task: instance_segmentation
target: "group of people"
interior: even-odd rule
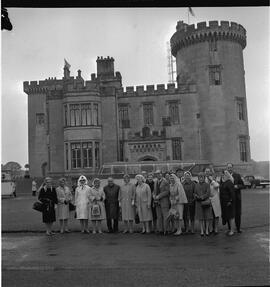
[[[241,176],[233,171],[233,164],[228,164],[219,181],[211,169],[207,168],[202,172],[198,174],[198,182],[192,180],[192,174],[179,169],[176,173],[168,172],[163,175],[159,170],[152,174],[140,174],[135,176],[136,184],[131,183],[129,174],[124,174],[122,186],[115,184],[113,178],[109,178],[106,186],[102,189],[100,179],[96,178],[92,180],[92,185],[88,185],[88,180],[83,174],[79,177],[74,197],[64,178],[59,179],[59,185],[56,189],[52,185],[52,179],[47,177],[39,192],[38,199],[47,206],[43,211],[43,221],[46,226],[46,235],[53,235],[52,226],[56,219],[55,205],[57,205],[57,215],[60,225],[60,233],[69,232],[68,223],[72,206],[75,210],[75,218],[80,221],[81,233],[90,233],[88,222],[92,221],[92,234],[102,233],[102,221],[106,220],[109,234],[118,232],[118,223],[121,219],[124,224],[123,233],[134,233],[134,223],[141,223],[142,228],[141,234],[154,232],[161,235],[173,234],[177,236],[186,233],[195,234],[194,222],[196,218],[200,223],[200,236],[208,236],[212,233],[218,234],[219,219],[222,218],[222,224],[228,226],[227,235],[231,237],[234,233],[234,221],[238,233],[241,233],[241,190],[243,183]]]

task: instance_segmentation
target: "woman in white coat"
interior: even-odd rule
[[[215,235],[218,234],[218,227],[219,219],[221,216],[221,207],[220,202],[219,187],[219,183],[214,180],[210,183],[210,199],[212,207],[213,213],[213,222],[212,227],[210,223],[210,234],[212,232],[214,232]],[[211,230],[213,227],[214,231],[212,230]]]
[[[136,179],[138,184],[136,188],[135,195],[135,203],[138,213],[140,221],[143,225],[143,229],[141,233],[143,234],[146,232],[147,234],[150,233],[149,224],[150,221],[152,221],[151,200],[151,190],[148,184],[144,183],[145,179],[142,175],[136,175],[135,179]]]
[[[178,180],[176,175],[175,174],[171,174],[169,179],[170,181],[170,198],[171,208],[170,212],[174,209],[177,215],[177,231],[173,234],[176,235],[181,235],[182,232],[181,227],[181,223],[183,219],[183,216],[184,204],[188,203],[186,195],[184,189],[182,185]]]
[[[78,185],[75,191],[75,197],[76,213],[76,217],[79,221],[80,219],[81,231],[83,233],[89,233],[88,225],[89,207],[89,203],[90,187],[86,184],[88,184],[88,182],[85,176],[81,175],[78,181]]]
[[[70,190],[66,184],[66,182],[65,178],[61,178],[60,180],[59,178],[59,185],[56,189],[57,196],[58,202],[57,209],[58,217],[60,225],[60,233],[69,232],[68,228],[69,210],[69,203],[70,203],[72,199],[72,195]]]

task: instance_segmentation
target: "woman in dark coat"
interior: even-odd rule
[[[57,221],[56,220],[55,211],[55,204],[57,204],[58,203],[56,191],[54,187],[52,187],[52,179],[48,177],[45,180],[45,185],[40,189],[38,200],[45,204],[45,209],[42,213],[42,219],[46,226],[46,234],[49,235],[53,235],[52,228],[53,222]]]
[[[149,173],[146,182],[146,184],[148,184],[151,190],[152,197],[151,198],[151,206],[153,218],[152,223],[151,221],[152,227],[152,231],[155,232],[157,231],[157,221],[156,206],[154,202],[153,195],[155,187],[155,182],[153,178],[153,174],[151,173]]]
[[[234,234],[233,229],[233,222],[235,215],[235,210],[234,206],[235,204],[234,185],[232,182],[229,172],[225,170],[222,175],[222,177],[220,185],[220,199],[222,215],[222,221],[223,225],[228,224],[228,229],[227,233],[230,237]]]

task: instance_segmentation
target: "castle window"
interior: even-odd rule
[[[179,107],[178,102],[173,102],[169,103],[169,116],[171,120],[171,124],[179,124],[180,120],[179,122]]]
[[[130,126],[128,110],[128,105],[123,105],[119,106],[119,124],[120,128],[129,128]]]
[[[36,125],[41,126],[43,126],[45,123],[45,117],[44,113],[37,113],[36,116]]]
[[[69,168],[69,161],[68,156],[69,158],[68,154],[69,155],[68,143],[66,143],[65,146],[65,155],[66,169],[67,171]]]
[[[145,103],[144,105],[143,103],[143,108],[144,120],[144,124],[147,125],[153,125],[153,104],[151,103]]]
[[[99,142],[95,142],[95,166],[97,169],[100,165],[100,147]]]
[[[121,140],[120,143],[120,156],[119,160],[122,161],[124,161],[124,141]]]
[[[85,168],[89,168],[93,166],[92,148],[92,142],[84,142],[86,143],[82,143],[83,162],[83,167]]]
[[[172,154],[173,160],[182,160],[182,148],[181,144],[182,142],[181,138],[173,138],[172,141]]]
[[[93,110],[92,121],[92,125],[93,125],[97,126],[98,124],[98,104],[94,103],[93,106]]]
[[[70,125],[73,126],[79,126],[80,124],[80,105],[78,104],[70,104]]]
[[[68,125],[68,106],[66,105],[64,105],[64,126],[67,127]]]
[[[213,66],[209,66],[209,75],[210,85],[221,85],[221,66],[219,65],[215,65]]]
[[[89,126],[91,123],[91,104],[82,104],[81,107],[81,116],[82,126]]]
[[[73,169],[80,168],[81,168],[81,144],[79,143],[72,143],[71,146],[72,163],[72,167]]]
[[[241,120],[245,120],[245,108],[244,99],[242,99],[238,98],[237,101],[237,107],[238,119]]]
[[[239,139],[239,143],[240,155],[240,159],[242,162],[246,162],[248,161],[247,142],[247,137],[245,136],[240,136]]]
[[[217,51],[217,39],[215,38],[213,38],[209,40],[209,50],[212,51]]]

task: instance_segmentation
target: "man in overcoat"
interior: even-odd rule
[[[166,221],[167,216],[168,216],[170,205],[169,194],[170,196],[170,188],[169,183],[162,175],[161,171],[157,170],[159,171],[156,171],[157,180],[155,186],[154,194],[153,195],[154,201],[156,204],[157,224],[159,233],[163,233],[165,235],[167,234]]]
[[[109,177],[111,178],[108,178],[108,184],[104,187],[105,199],[105,206],[107,222],[107,225],[109,233],[118,232],[118,228],[119,210],[119,203],[118,198],[120,187],[114,183],[113,178]],[[112,222],[113,220],[113,224],[112,226]]]
[[[229,172],[232,176],[234,180],[234,184],[235,200],[235,223],[238,234],[242,232],[241,227],[241,212],[242,208],[241,199],[241,190],[244,186],[244,184],[240,174],[234,172],[232,163],[228,163],[227,166],[227,168]]]

